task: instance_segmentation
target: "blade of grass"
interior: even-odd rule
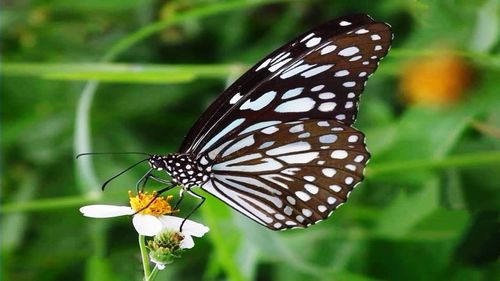
[[[47,211],[56,210],[64,208],[73,208],[87,204],[100,202],[99,200],[82,196],[69,196],[67,197],[62,197],[46,199],[34,200],[22,202],[15,202],[7,204],[3,204],[0,208],[0,213],[3,214],[19,212],[42,211]]]
[[[60,80],[94,80],[110,82],[143,83],[186,83],[198,78],[226,78],[239,65],[221,64],[195,65],[154,65],[111,63],[70,63],[64,64],[12,63],[8,63],[3,66],[3,75],[22,76],[28,75],[40,77],[45,79]]]
[[[397,161],[385,163],[374,163],[368,166],[367,169],[366,174],[368,178],[374,178],[386,174],[405,173],[414,170],[421,170],[440,169],[454,167],[456,168],[483,165],[500,164],[500,151],[491,151],[493,152],[488,152],[450,156],[442,159],[427,159],[407,161]]]

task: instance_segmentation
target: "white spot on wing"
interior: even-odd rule
[[[311,110],[314,106],[316,102],[312,99],[308,97],[304,97],[304,98],[295,99],[290,101],[285,102],[276,107],[275,112],[283,113],[300,112],[307,112]]]
[[[349,82],[344,82],[342,85],[347,88],[349,87],[353,87],[357,84],[353,81],[347,81]]]
[[[302,214],[307,217],[313,216],[311,215],[313,214],[312,211],[309,209],[302,209]]]
[[[329,53],[335,50],[338,47],[335,45],[329,45],[327,46],[323,48],[322,47],[321,54],[322,55],[324,55]]]
[[[238,92],[238,93],[233,96],[229,102],[230,104],[234,104],[238,102],[243,96]]]
[[[332,177],[336,174],[336,170],[332,168],[323,168],[322,171],[323,174],[328,177]]]
[[[319,137],[319,141],[322,143],[324,143],[328,144],[333,143],[337,140],[337,136],[333,134],[329,134],[327,135],[323,135]]]
[[[338,200],[334,197],[328,197],[327,199],[327,203],[331,205],[336,204],[334,203]]]
[[[363,155],[359,155],[355,157],[354,160],[355,162],[359,163],[363,161],[364,157]]]
[[[347,158],[348,154],[345,150],[336,150],[331,153],[331,157],[334,159],[343,159]]]
[[[302,132],[304,129],[304,124],[299,124],[297,125],[296,125],[290,128],[289,131],[291,133],[295,133]]]
[[[263,156],[259,153],[252,154],[246,155],[226,161],[218,163],[213,166],[213,171],[226,171],[249,172],[259,172],[276,170],[282,168],[282,164],[275,160],[270,158],[262,158],[259,163],[255,164],[248,164],[250,165],[243,164],[244,162],[257,159]]]
[[[306,40],[315,35],[314,33],[309,33],[309,34],[305,36],[305,37],[300,40],[300,42],[302,42]]]
[[[298,191],[294,193],[296,194],[295,195],[301,200],[305,202],[309,201],[311,198],[308,194],[302,191]]]
[[[300,75],[306,78],[308,78],[314,76],[323,72],[326,71],[332,67],[333,67],[333,64],[327,64],[329,65],[324,65],[316,67],[306,71]]]
[[[316,186],[312,184],[305,184],[304,187],[309,193],[313,194],[317,194],[319,192],[319,188]]]
[[[266,122],[261,122],[251,125],[241,132],[238,134],[240,135],[257,130],[263,128],[281,123],[281,121],[264,121]]]
[[[319,98],[322,99],[331,99],[335,97],[335,94],[334,94],[330,92],[325,92],[320,94],[319,93]]]
[[[280,77],[281,79],[285,79],[291,77],[300,73],[314,66],[316,65],[314,64],[312,65],[308,64],[299,65],[301,64],[295,64],[291,67],[286,69],[286,71],[281,74]]]
[[[300,95],[304,89],[303,87],[299,87],[286,91],[281,98],[282,99],[287,99]]]
[[[231,131],[240,125],[244,122],[245,118],[241,118],[234,120],[227,126],[209,141],[200,151],[200,153],[204,151],[211,146],[221,138],[226,135]]]
[[[275,126],[270,126],[272,127],[268,127],[260,131],[263,132],[261,133],[267,134],[269,135],[274,133],[278,131],[279,129]]]
[[[336,192],[340,192],[341,191],[341,187],[338,185],[330,185],[329,187],[332,191]]]
[[[358,136],[356,135],[352,135],[348,137],[348,142],[353,143],[357,141],[358,140]]]
[[[289,164],[303,164],[308,163],[315,159],[319,157],[319,152],[309,152],[305,153],[301,153],[283,156],[277,157],[282,161],[283,161]]]
[[[310,39],[306,42],[306,47],[310,48],[315,46],[319,44],[321,42],[321,38],[319,37],[315,37]]]
[[[240,106],[240,110],[245,110],[249,109],[255,111],[257,111],[263,108],[272,102],[272,101],[275,97],[277,93],[274,91],[269,91],[258,98],[254,101],[248,100],[242,105]]]
[[[330,112],[334,110],[336,106],[336,103],[334,102],[324,102],[326,103],[322,103],[317,109],[323,112]]]
[[[350,62],[355,61],[356,61],[362,58],[362,56],[360,55],[356,56],[355,56],[349,59],[349,61],[352,61]]]
[[[307,181],[312,182],[316,179],[314,176],[304,176],[303,178]]]
[[[351,164],[347,164],[346,166],[345,164],[346,169],[353,171],[357,170],[356,169],[356,166]]]
[[[222,157],[225,157],[241,149],[252,145],[255,143],[254,136],[252,135],[246,137],[232,145],[223,153]]]
[[[310,150],[311,148],[310,144],[306,142],[302,141],[298,142],[296,142],[284,145],[267,151],[266,154],[269,155],[277,155],[286,154],[305,151]]]
[[[345,179],[345,183],[349,185],[352,184],[354,179],[351,177],[346,177]]]
[[[288,58],[284,60],[271,66],[270,68],[269,66],[269,71],[274,72],[279,69],[287,63],[292,60],[292,58]]]
[[[369,30],[363,28],[358,30],[354,33],[359,34],[364,34],[369,32]]]
[[[351,56],[359,52],[359,49],[356,47],[352,46],[343,49],[337,53],[341,56]]]
[[[314,87],[310,90],[313,92],[319,91],[323,89],[324,87],[324,85],[318,85]]]
[[[259,71],[259,70],[268,66],[271,61],[270,57],[269,59],[268,59],[261,64],[255,71]]]
[[[271,146],[276,142],[273,141],[270,141],[266,142],[261,145],[260,145],[258,149],[263,149],[267,148]]]

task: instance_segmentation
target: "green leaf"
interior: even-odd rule
[[[377,236],[387,239],[394,239],[401,238],[411,233],[411,231],[415,225],[428,215],[438,208],[439,204],[439,179],[435,176],[428,179],[426,184],[419,190],[412,193],[408,193],[401,191],[396,195],[394,200],[385,208],[381,214],[377,225],[374,231]]]
[[[90,281],[98,280],[103,281],[115,281],[122,280],[113,272],[112,267],[108,260],[106,258],[95,256],[91,256],[88,260],[85,266],[85,280]]]
[[[2,225],[1,234],[2,240],[1,244],[2,248],[2,252],[4,255],[9,254],[20,246],[21,246],[25,237],[25,232],[28,225],[28,219],[27,214],[18,212],[16,213],[2,216]],[[35,188],[37,184],[37,180],[35,179],[34,175],[26,171],[16,193],[11,200],[11,204],[14,206],[18,206],[33,198],[35,195]],[[4,213],[2,207],[2,214]]]

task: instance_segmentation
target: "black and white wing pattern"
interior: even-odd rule
[[[355,184],[362,180],[364,167],[369,156],[365,146],[363,134],[351,127],[356,118],[359,97],[369,76],[375,71],[379,62],[388,52],[392,38],[392,33],[389,25],[375,21],[367,15],[354,15],[339,18],[314,28],[278,49],[255,65],[216,99],[190,130],[179,152],[190,155],[203,166],[210,167],[210,178],[201,187],[248,217],[274,230],[308,226],[325,218],[346,199]]]
[[[364,135],[358,131],[335,120],[312,120],[311,119],[279,123],[255,130],[251,127],[244,130],[236,137],[216,147],[200,159],[202,163],[214,163],[211,167],[211,177],[201,188],[214,195],[238,211],[269,228],[276,230],[298,227],[306,227],[327,218],[332,212],[346,200],[354,186],[362,180],[364,167],[369,156],[364,143]]]

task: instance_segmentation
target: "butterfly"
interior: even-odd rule
[[[359,98],[368,78],[376,69],[380,61],[389,51],[393,35],[388,24],[375,21],[368,15],[360,14],[341,17],[318,26],[306,32],[269,54],[239,78],[212,103],[189,131],[178,152],[165,155],[151,155],[147,160],[151,169],[139,180],[144,184],[150,178],[169,185],[158,193],[176,186],[202,200],[198,207],[202,204],[205,198],[192,190],[198,187],[219,199],[242,214],[272,230],[281,230],[309,226],[327,218],[346,201],[354,187],[363,180],[363,172],[370,155],[366,148],[364,134],[352,126],[357,116]],[[152,171],[165,171],[172,179],[167,180],[154,176]]]

